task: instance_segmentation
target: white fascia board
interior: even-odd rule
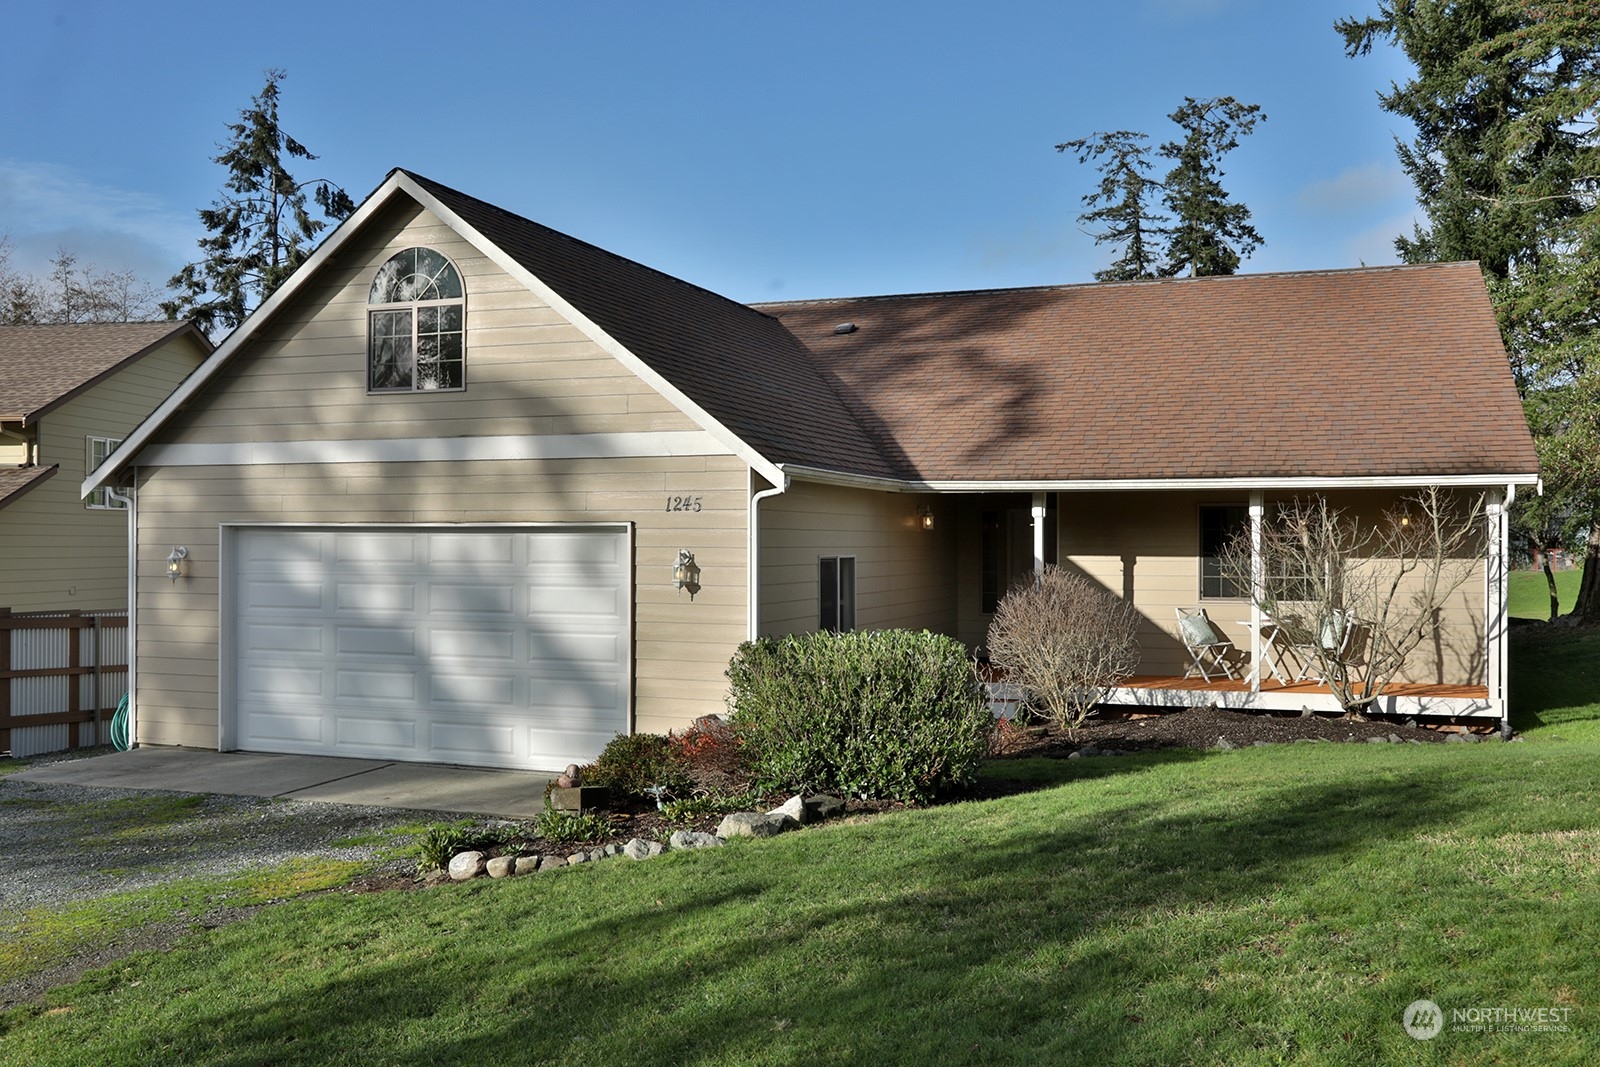
[[[385,206],[399,189],[400,172],[396,171],[324,240],[289,278],[256,309],[133,431],[103,464],[82,482],[83,496],[109,482],[126,466],[155,433],[239,351],[267,319],[316,273],[362,226],[370,217]]]
[[[1536,473],[1510,474],[1325,477],[1321,476],[1142,479],[1025,480],[953,480],[893,479],[784,464],[779,467],[796,480],[896,492],[945,493],[1130,491],[1147,490],[1244,491],[1298,491],[1379,488],[1414,488],[1437,487],[1489,488],[1511,484],[1531,485],[1539,481]]]
[[[704,431],[657,432],[468,437],[246,442],[159,445],[148,448],[140,466],[251,466],[255,465],[450,462],[490,460],[556,460],[728,455],[732,452],[711,434]]]
[[[724,443],[728,450],[773,483],[781,483],[783,476],[779,466],[768,460],[702,408],[661,374],[582,313],[562,296],[406,176],[398,173],[396,179],[404,190],[466,240],[473,244],[506,273],[517,280],[575,326],[592,341],[658,392],[690,419]]]

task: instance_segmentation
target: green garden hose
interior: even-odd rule
[[[111,721],[109,735],[111,743],[116,751],[128,751],[130,747],[129,728],[129,695],[125,694],[121,699]]]

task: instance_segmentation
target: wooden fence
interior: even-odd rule
[[[0,752],[19,757],[108,743],[110,720],[127,686],[127,615],[125,611],[16,613],[0,607]]]

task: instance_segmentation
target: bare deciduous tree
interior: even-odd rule
[[[1369,525],[1320,497],[1283,504],[1261,521],[1260,570],[1256,569],[1248,532],[1225,547],[1221,566],[1278,630],[1277,642],[1308,659],[1350,716],[1359,717],[1400,673],[1419,646],[1439,628],[1439,616],[1452,596],[1471,578],[1485,558],[1486,540],[1482,497],[1470,502],[1432,488],[1407,497]]]
[[[1138,614],[1131,605],[1087,578],[1048,566],[1036,581],[1027,581],[1008,592],[998,605],[986,639],[991,664],[1005,671],[1008,680],[1022,686],[1054,725],[1072,735],[1110,689],[1132,674],[1138,660]]]
[[[74,324],[100,322],[128,322],[157,319],[157,291],[130,270],[114,271],[79,265],[77,256],[66,248],[59,249],[51,261],[49,275],[42,277],[13,269],[9,263],[9,240],[0,234],[0,325]]]

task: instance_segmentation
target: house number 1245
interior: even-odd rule
[[[702,508],[702,496],[669,496],[667,502],[665,510],[669,512],[700,512]]]

